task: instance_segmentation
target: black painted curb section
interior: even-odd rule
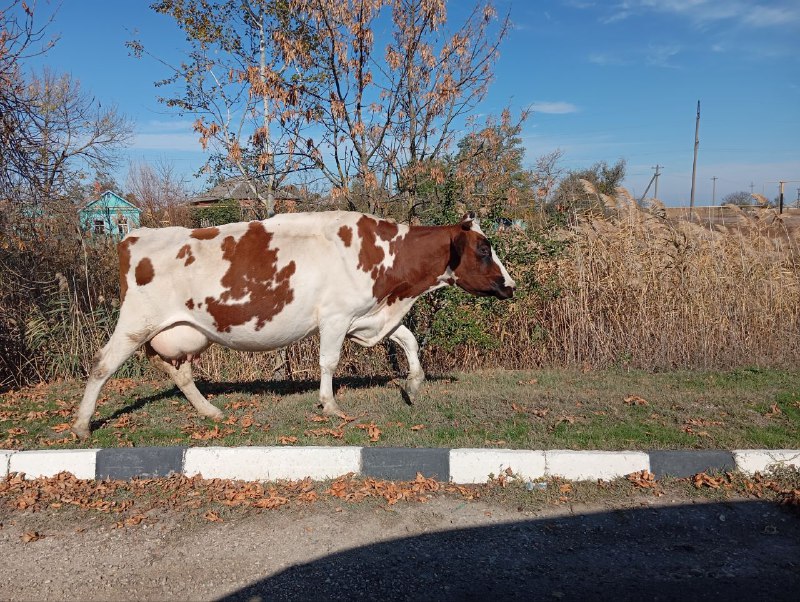
[[[732,452],[719,450],[666,450],[662,451],[649,451],[651,470],[657,480],[666,476],[681,477],[690,477],[698,473],[710,471],[727,471],[737,469]]]
[[[138,448],[101,449],[97,452],[95,473],[97,479],[111,479],[126,480],[138,477],[164,477],[174,473],[181,474],[183,470],[185,447],[143,447]]]
[[[364,447],[362,451],[362,476],[391,480],[414,480],[418,472],[427,477],[433,477],[440,481],[446,482],[450,480],[449,467],[449,458],[450,450],[446,448],[374,448]]]

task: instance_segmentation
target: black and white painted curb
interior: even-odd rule
[[[413,480],[418,472],[425,476],[461,484],[480,483],[509,469],[521,478],[532,480],[557,476],[571,480],[609,480],[643,470],[651,471],[657,479],[666,476],[683,477],[706,471],[738,470],[747,473],[762,472],[775,465],[800,467],[800,450],[739,450],[615,451],[406,448],[309,446],[305,447],[161,447],[61,450],[0,451],[0,479],[11,473],[25,473],[27,478],[47,477],[66,471],[82,479],[130,479],[136,477],[158,477],[173,474],[248,481],[296,480],[308,477],[317,480],[335,478],[349,473],[390,480]]]

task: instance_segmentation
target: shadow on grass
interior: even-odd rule
[[[203,396],[236,394],[257,395],[275,395],[282,396],[307,393],[319,390],[319,379],[288,380],[262,380],[243,382],[227,382],[207,381],[197,379],[196,384]],[[174,385],[161,391],[141,398],[117,410],[108,416],[92,421],[91,430],[99,429],[122,416],[142,409],[152,403],[177,396],[183,398],[182,392]],[[398,393],[407,404],[412,405],[406,393],[399,385],[405,381],[404,377],[376,376],[366,377],[344,376],[333,380],[337,391],[343,387],[350,390],[367,389],[375,387],[384,387],[391,383],[396,385]],[[458,379],[453,375],[433,375],[426,378],[427,382],[434,382],[445,380],[452,382]]]
[[[768,502],[747,501],[619,510],[594,514],[532,520],[432,533],[359,547],[295,566],[255,582],[221,599],[225,602],[271,600],[656,600],[796,600],[800,585],[800,516]]]

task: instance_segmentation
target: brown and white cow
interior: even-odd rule
[[[100,389],[112,374],[143,344],[156,365],[169,375],[201,415],[219,419],[223,413],[207,401],[196,387],[191,374],[191,360],[214,342],[237,350],[264,351],[280,348],[319,332],[321,377],[320,400],[324,413],[341,413],[334,398],[332,380],[346,336],[364,346],[374,346],[387,335],[405,351],[410,371],[404,390],[412,400],[425,377],[418,358],[418,342],[401,322],[418,296],[446,285],[456,285],[474,295],[491,295],[505,300],[513,295],[515,284],[497,257],[472,213],[456,225],[429,227],[405,225],[354,212],[325,212],[281,215],[266,220],[190,230],[178,227],[133,230],[119,245],[121,306],[118,324],[110,340],[97,354],[73,428],[82,437],[88,436]]]

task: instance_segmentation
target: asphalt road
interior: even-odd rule
[[[402,504],[389,508],[366,505],[338,507],[321,505],[228,518],[222,523],[191,520],[170,511],[129,529],[112,529],[108,520],[42,513],[33,516],[11,513],[0,517],[0,599],[10,600],[530,600],[797,600],[800,589],[800,514],[771,503],[748,501],[725,503],[669,503],[634,508],[560,507],[525,516],[511,508],[439,497],[426,504]],[[23,544],[22,531],[36,527],[44,538]]]

